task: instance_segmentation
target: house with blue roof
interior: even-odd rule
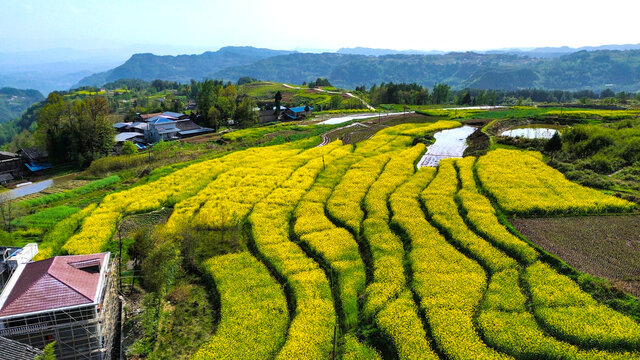
[[[152,118],[147,121],[149,128],[149,132],[150,142],[154,143],[162,140],[167,141],[177,139],[177,135],[180,130],[177,126],[175,121],[161,116],[157,116]]]
[[[282,113],[285,119],[296,120],[301,120],[313,114],[313,108],[308,106],[298,106],[300,107],[287,108],[286,107]]]

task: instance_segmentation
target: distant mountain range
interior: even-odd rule
[[[635,50],[640,49],[640,44],[626,44],[624,45],[613,45],[591,46],[572,48],[567,46],[559,47],[523,48],[511,48],[488,50],[471,51],[480,54],[513,54],[539,58],[558,57],[564,55],[581,51],[616,50]],[[380,49],[360,47],[354,48],[340,48],[337,53],[357,55],[377,56],[390,55],[397,55],[401,54],[408,55],[439,55],[446,54],[447,52],[436,50],[429,51],[419,50],[402,50]]]
[[[160,79],[184,82],[209,78],[237,81],[240,77],[247,76],[263,80],[299,84],[314,80],[319,77],[326,77],[336,86],[350,88],[360,85],[369,86],[383,82],[416,82],[422,85],[431,86],[436,83],[447,83],[455,89],[466,88],[478,88],[511,90],[521,88],[537,88],[567,90],[591,90],[598,91],[608,88],[637,92],[640,88],[640,49],[640,45],[611,45],[609,46],[584,48],[580,50],[568,48],[506,49],[479,53],[475,52],[436,54],[414,50],[400,51],[364,48],[341,49],[334,53],[304,53],[244,47],[228,47],[198,55],[160,56],[149,54],[136,54],[123,64],[109,71],[92,75],[81,80],[75,86],[100,86],[107,82],[125,78],[136,78],[146,80]]]
[[[326,76],[335,86],[350,88],[360,85],[369,86],[383,82],[416,82],[422,85],[431,86],[436,83],[447,83],[455,89],[470,88],[512,90],[522,88],[537,88],[567,90],[582,90],[587,89],[598,91],[608,88],[637,92],[640,88],[640,50],[615,51],[600,50],[591,52],[582,51],[551,58],[534,58],[512,54],[451,53],[443,55],[393,55],[371,56],[328,53],[322,54],[294,54],[269,58],[247,65],[231,67],[209,75],[209,77],[234,81],[243,76],[280,82],[299,83]]]
[[[26,109],[33,104],[44,100],[44,96],[39,91],[30,89],[26,90],[22,90],[18,89],[5,87],[0,89],[0,124],[5,123],[21,116]]]
[[[224,47],[215,52],[206,52],[200,55],[159,56],[148,53],[134,55],[122,65],[108,71],[91,75],[80,80],[74,87],[99,85],[121,79],[140,79],[148,81],[158,79],[182,82],[187,82],[191,79],[201,79],[211,74],[229,67],[234,66],[250,64],[266,58],[282,55],[292,54],[292,51],[273,50],[249,47]]]
[[[193,55],[161,56],[150,53],[141,53],[126,57],[127,49],[84,52],[65,49],[43,52],[0,54],[0,85],[18,88],[35,88],[46,94],[53,90],[65,90],[82,86],[100,86],[108,82],[126,78],[149,80],[159,79],[186,82],[192,79],[214,78],[235,81],[244,75],[264,80],[297,83],[314,80],[318,77],[327,77],[335,85],[348,88],[382,82],[415,82],[428,86],[444,81],[455,88],[478,87],[509,89],[528,87],[570,90],[590,89],[597,91],[607,87],[617,91],[638,91],[640,71],[637,57],[640,44],[628,44],[575,48],[563,47],[519,48],[457,53],[446,53],[439,51],[377,49],[360,47],[340,49],[336,52],[312,53],[264,49],[249,47],[224,47],[217,51]],[[151,45],[141,45],[134,48],[153,50]],[[167,53],[179,53],[176,48]]]

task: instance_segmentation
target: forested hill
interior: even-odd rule
[[[378,56],[336,53],[296,53],[246,47],[227,47],[215,52],[207,52],[201,55],[161,56],[150,54],[138,54],[133,56],[124,64],[107,72],[95,74],[82,80],[77,86],[99,86],[107,82],[125,78],[149,80],[157,79],[187,82],[191,79],[201,80],[205,78],[222,79],[234,82],[245,76],[264,80],[299,84],[320,78],[328,78],[332,84],[346,88],[384,82],[414,82],[430,87],[437,83],[447,83],[454,89],[468,88],[513,90],[523,88],[536,88],[560,90],[590,90],[599,91],[609,87],[615,91],[637,92],[640,88],[640,50],[612,50],[580,51],[561,56],[549,57],[532,57],[506,53],[491,53],[481,54],[470,52],[427,55],[413,54],[393,54]]]
[[[251,64],[229,68],[210,74],[212,78],[235,80],[244,75],[260,79],[281,82],[302,83],[319,77],[328,78],[334,85],[347,88],[384,82],[416,82],[425,86],[431,86],[436,83],[448,83],[453,89],[470,88],[513,90],[520,88],[537,88],[567,90],[601,90],[608,86],[615,91],[628,91],[637,92],[640,88],[640,50],[616,51],[603,50],[590,52],[582,51],[555,58],[533,58],[507,54],[450,53],[445,55],[397,55],[373,56],[338,54],[294,54],[269,58]]]
[[[6,87],[0,89],[0,124],[5,123],[13,119],[20,117],[23,112],[30,106],[35,103],[44,100],[44,96],[39,91],[31,89],[24,90]]]
[[[215,52],[207,52],[197,55],[161,56],[148,53],[134,55],[122,65],[108,71],[91,75],[79,81],[74,87],[89,86],[100,86],[106,83],[122,79],[140,79],[148,81],[158,79],[182,82],[187,82],[191,79],[202,79],[209,74],[233,66],[249,64],[273,56],[291,54],[291,51],[274,50],[250,47],[224,47]]]

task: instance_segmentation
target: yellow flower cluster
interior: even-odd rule
[[[476,333],[472,320],[475,310],[482,298],[486,283],[485,273],[479,265],[463,255],[444,239],[435,228],[426,221],[418,199],[421,192],[433,178],[435,170],[431,168],[421,168],[418,172],[396,190],[390,197],[390,206],[393,214],[392,223],[404,232],[411,244],[411,251],[409,255],[409,261],[414,277],[412,286],[420,298],[420,305],[424,311],[431,328],[434,339],[439,348],[448,358],[455,359],[503,359],[507,358],[485,345]],[[436,178],[435,184],[443,182]]]
[[[212,258],[204,263],[204,269],[213,279],[219,294],[222,312],[220,322],[214,335],[191,357],[195,360],[203,359],[261,359],[272,358],[285,341],[284,337],[289,319],[285,297],[282,289],[279,285],[270,275],[266,267],[248,253],[229,254]]]
[[[420,137],[437,131],[454,128],[463,126],[460,122],[456,121],[447,120],[443,120],[435,123],[422,124],[410,123],[402,124],[385,129],[380,132],[381,134],[388,135],[400,135],[414,137]]]
[[[255,164],[256,168],[262,162],[275,154],[293,157],[302,150],[302,146],[299,142],[263,148],[254,148],[239,152],[235,152],[222,157],[197,163],[178,170],[153,182],[106,196],[100,205],[90,216],[86,218],[80,232],[70,239],[69,244],[65,245],[65,250],[72,254],[87,254],[101,251],[112,237],[115,231],[116,222],[125,214],[145,212],[155,210],[167,205],[172,206],[194,195],[213,181],[221,174],[243,164]]]
[[[345,175],[340,183],[335,188],[327,203],[327,211],[333,218],[356,235],[360,233],[360,227],[364,217],[364,213],[360,205],[369,188],[376,180],[379,174],[389,159],[388,154],[382,154],[369,158],[367,158],[354,164]]]
[[[492,346],[506,353],[517,357],[534,358],[561,358],[569,354],[574,358],[624,358],[626,354],[612,353],[595,350],[581,351],[576,347],[549,337],[538,326],[534,317],[526,311],[525,303],[526,299],[519,288],[519,274],[516,268],[508,268],[495,273],[491,278],[478,321],[486,341]],[[539,262],[529,268],[534,269],[541,266],[548,271],[537,272],[534,283],[530,280],[535,277],[526,277],[522,280],[528,284],[534,297],[533,306],[537,317],[557,334],[563,334],[561,325],[573,324],[573,330],[588,328],[592,331],[584,331],[581,338],[565,335],[561,337],[572,342],[578,343],[584,347],[617,348],[635,349],[632,340],[619,333],[603,340],[603,332],[633,331],[633,321],[597,303],[570,280]],[[489,201],[478,193],[473,176],[474,157],[456,160],[463,189],[456,194],[460,199],[468,220],[477,230],[502,248],[508,249],[525,264],[533,264],[537,258],[535,251],[529,246],[512,235],[499,223]],[[535,296],[546,291],[550,304],[535,301]],[[558,311],[556,306],[565,306],[570,310],[564,318],[562,309]],[[601,319],[601,323],[587,322],[586,318]],[[553,304],[556,297],[561,300],[561,304]],[[556,327],[550,326],[551,322],[560,323]],[[458,222],[458,227],[463,228],[464,224]],[[567,282],[563,284],[558,279],[562,279]],[[481,260],[474,252],[469,252]],[[581,325],[575,323],[583,319]],[[440,168],[439,176],[444,168]],[[600,341],[608,343],[604,346]]]
[[[526,268],[525,280],[529,286],[536,317],[547,327],[560,337],[568,341],[579,344],[583,347],[595,347],[603,349],[619,349],[640,350],[640,325],[631,319],[597,302],[590,296],[582,291],[578,285],[566,276],[557,273],[547,265],[542,263],[536,263]]]
[[[401,239],[392,232],[388,224],[390,216],[387,204],[390,194],[414,172],[414,162],[424,151],[424,145],[420,144],[408,149],[394,154],[377,180],[371,186],[364,200],[364,206],[367,212],[367,219],[363,222],[364,238],[368,243],[373,257],[373,281],[366,289],[367,298],[364,309],[367,316],[371,316],[383,308],[390,299],[395,297],[404,290],[406,281],[403,264],[404,250]]]
[[[411,293],[407,288],[398,297],[388,302],[385,306],[376,316],[376,324],[393,340],[397,351],[399,359],[432,360],[440,359],[430,347],[422,323],[417,315],[417,309]]]
[[[325,201],[330,196],[332,188],[337,184],[348,169],[348,165],[353,163],[356,158],[348,154],[344,154],[330,164],[318,177],[316,182],[300,203],[295,212],[294,232],[301,242],[305,243],[312,251],[320,255],[338,275],[338,283],[340,287],[340,298],[345,318],[344,320],[346,329],[353,329],[358,324],[358,297],[364,289],[365,283],[365,273],[364,264],[360,256],[358,246],[352,235],[345,229],[336,227],[325,215]]]
[[[280,146],[250,149],[239,153],[245,156],[239,156],[234,163],[234,168],[220,175],[195,195],[180,202],[176,205],[173,213],[167,223],[167,231],[174,234],[189,226],[204,229],[221,229],[235,226],[243,221],[256,203],[265,197],[291,175],[294,169],[306,160],[306,156],[297,149],[284,149]],[[338,144],[329,144],[329,149],[334,148]]]
[[[477,235],[467,227],[459,213],[454,197],[457,191],[458,178],[454,165],[455,159],[444,159],[439,164],[437,176],[422,194],[422,200],[432,220],[443,231],[449,235],[452,242],[456,245],[466,250],[475,259],[488,269],[490,273],[495,273],[517,265],[515,261]]]
[[[350,155],[351,145],[335,151],[336,160],[326,167],[317,178],[313,186],[305,195],[295,211],[294,231],[299,240],[303,243],[313,252],[325,260],[336,275],[339,288],[340,300],[344,316],[344,326],[347,333],[344,338],[343,359],[379,359],[377,352],[360,343],[358,339],[350,333],[356,328],[358,321],[358,297],[363,292],[365,285],[365,268],[359,253],[358,245],[350,232],[343,228],[336,227],[325,215],[325,202],[331,194],[332,190],[340,181],[351,165],[362,157]]]
[[[317,176],[327,164],[331,164],[339,153],[328,153],[326,146],[305,151],[312,157],[306,164],[299,168],[277,189],[257,204],[248,218],[251,225],[253,238],[258,251],[286,281],[296,301],[295,315],[290,325],[287,340],[275,359],[327,359],[331,351],[334,329],[336,325],[336,316],[329,282],[324,272],[315,261],[308,257],[301,248],[289,239],[289,220],[296,206]]]
[[[495,210],[489,200],[478,192],[473,174],[474,157],[467,157],[457,161],[462,188],[457,194],[460,204],[466,215],[466,219],[472,226],[475,231],[483,236],[493,244],[511,256],[526,264],[530,264],[534,262],[538,259],[538,254],[532,247],[509,232],[498,220],[496,216]]]
[[[403,150],[411,146],[414,138],[438,131],[461,126],[460,122],[454,121],[439,121],[435,123],[413,123],[403,124],[387,128],[380,131],[370,139],[366,141],[357,144],[356,153],[366,156],[373,156],[377,154],[399,150]]]
[[[553,116],[560,116],[564,118],[579,119],[590,119],[599,118],[605,120],[616,120],[637,118],[640,114],[640,110],[603,110],[592,109],[588,110],[563,110],[565,111],[555,110],[549,111],[544,115]]]
[[[342,347],[341,360],[381,360],[380,355],[374,350],[362,344],[354,335],[350,334],[346,334],[344,338],[344,343]]]
[[[124,191],[107,195],[99,206],[90,216],[86,218],[80,232],[71,238],[63,249],[72,254],[87,254],[100,252],[112,237],[115,231],[116,222],[127,212],[131,213],[154,210],[161,207],[165,201],[177,201],[191,196],[217,176],[226,170],[240,154],[236,152],[226,157],[197,163],[184,168],[150,183]]]
[[[80,211],[60,221],[50,230],[44,235],[42,242],[39,246],[38,253],[33,260],[36,261],[43,260],[54,256],[60,253],[60,251],[68,240],[80,225],[83,219],[89,215],[97,208],[97,204],[91,204]]]
[[[484,336],[485,341],[493,347],[517,358],[540,359],[640,359],[640,354],[624,353],[615,353],[596,350],[581,350],[575,346],[558,340],[548,335],[540,329],[534,317],[526,309],[526,298],[519,289],[519,275],[516,269],[508,269],[493,276],[491,280],[482,305],[482,310],[478,318],[478,325]]]
[[[633,203],[578,185],[569,181],[558,171],[546,165],[540,158],[529,153],[516,150],[497,149],[478,159],[477,168],[478,176],[482,184],[504,210],[510,213],[533,215],[562,214],[578,214],[627,211],[635,207]]]
[[[404,251],[402,240],[392,232],[389,226],[389,213],[387,202],[392,192],[409,177],[414,173],[414,161],[425,151],[423,143],[411,148],[393,154],[379,177],[370,187],[364,200],[364,206],[367,212],[367,217],[363,223],[363,235],[371,250],[373,267],[373,281],[367,286],[364,313],[366,317],[373,317],[378,327],[391,338],[401,359],[437,359],[437,355],[430,348],[421,322],[417,314],[416,306],[406,285],[406,277],[404,271]]]

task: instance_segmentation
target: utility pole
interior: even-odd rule
[[[118,291],[120,292],[122,289],[122,272],[121,268],[122,262],[122,243],[121,226],[122,222],[118,221],[117,225],[117,229],[119,241],[119,247],[118,268],[118,278],[119,286]]]

